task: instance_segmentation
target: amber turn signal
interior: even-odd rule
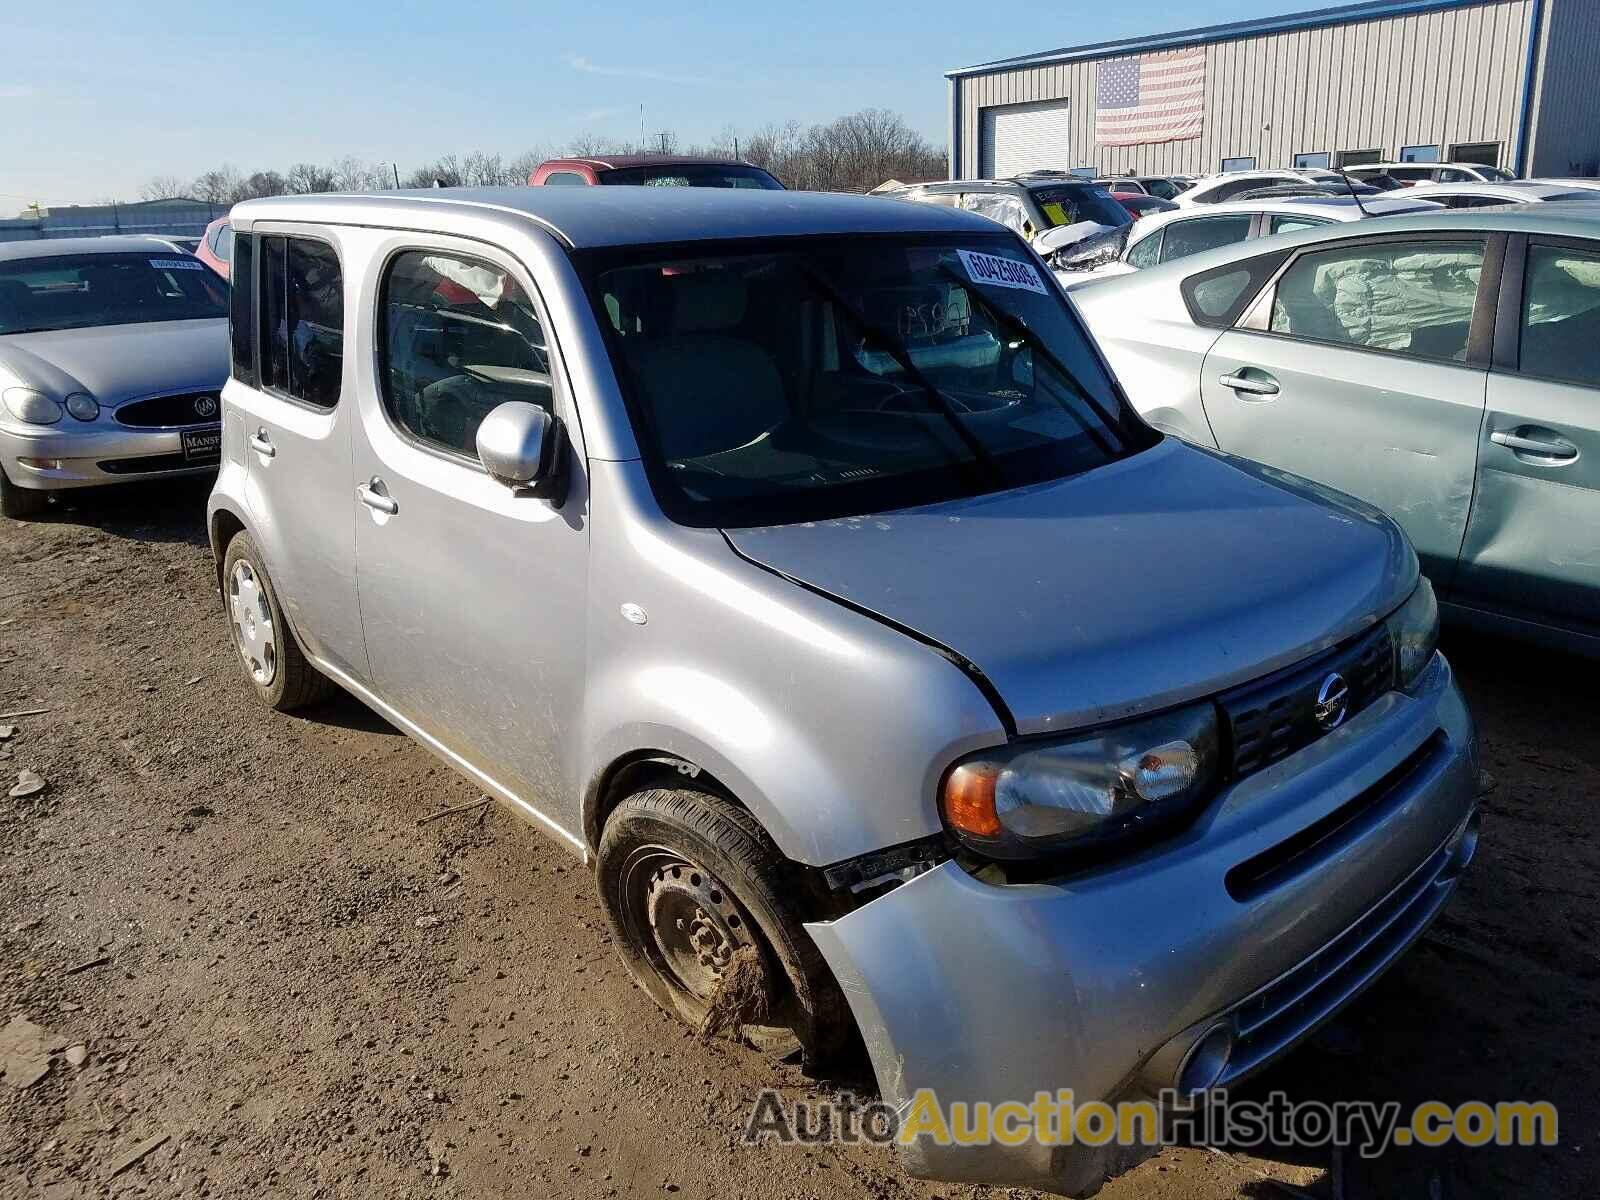
[[[945,817],[951,826],[970,835],[987,838],[1000,836],[1004,830],[995,809],[996,783],[1001,769],[998,764],[978,762],[959,765],[949,774],[945,786]]]

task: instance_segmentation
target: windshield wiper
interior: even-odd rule
[[[907,348],[873,323],[853,307],[832,284],[812,268],[797,262],[796,266],[812,285],[893,358],[919,388],[923,390],[934,403],[935,411],[939,412],[972,454],[997,483],[1004,484],[1004,475],[994,455],[963,422],[949,398],[913,361]]]
[[[1028,326],[1022,319],[994,305],[971,287],[969,282],[948,267],[941,264],[937,269],[952,280],[994,320],[1021,338],[1059,374],[1078,397],[1098,415],[1107,429],[1117,429],[1121,423],[1078,381],[1075,375],[1062,361]],[[1062,409],[1073,415],[1105,452],[1115,455],[1118,451],[1092,423],[1085,421],[1057,397],[1052,397]]]

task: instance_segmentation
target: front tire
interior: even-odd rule
[[[233,643],[240,656],[245,678],[262,702],[276,711],[289,712],[324,700],[332,690],[331,683],[310,665],[285,617],[258,548],[248,534],[240,531],[229,543],[223,562],[223,592]]]
[[[740,981],[744,998],[755,998],[730,1023],[738,1039],[775,1058],[801,1052],[807,1070],[815,1070],[845,1049],[852,1029],[846,1002],[821,955],[786,900],[807,894],[808,886],[749,813],[720,798],[694,790],[649,789],[624,798],[607,820],[597,855],[600,894],[625,964],[641,987],[662,1006],[702,1032],[731,979],[726,974],[735,962],[752,967]]]
[[[37,489],[23,488],[9,480],[4,471],[0,468],[0,515],[15,519],[25,519],[43,514],[49,506],[49,492]]]

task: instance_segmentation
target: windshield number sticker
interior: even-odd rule
[[[958,249],[957,253],[972,281],[979,284],[1030,291],[1047,296],[1050,292],[1039,279],[1037,273],[1031,265],[1008,258]]]
[[[157,259],[150,259],[150,264],[153,268],[165,270],[205,270],[204,264],[197,260]]]

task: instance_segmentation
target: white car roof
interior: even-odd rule
[[[1175,222],[1232,214],[1248,215],[1262,213],[1316,217],[1333,221],[1351,221],[1365,218],[1441,211],[1441,206],[1421,196],[1413,197],[1408,193],[1419,189],[1410,189],[1406,195],[1362,196],[1360,206],[1352,197],[1333,195],[1228,201],[1147,215],[1137,222],[1130,237],[1130,243],[1141,240],[1156,229]]]
[[[1542,201],[1585,189],[1561,182],[1540,182],[1521,180],[1513,182],[1475,182],[1419,183],[1408,189],[1408,193],[1424,198],[1462,195],[1493,196],[1511,202],[1527,202]]]

